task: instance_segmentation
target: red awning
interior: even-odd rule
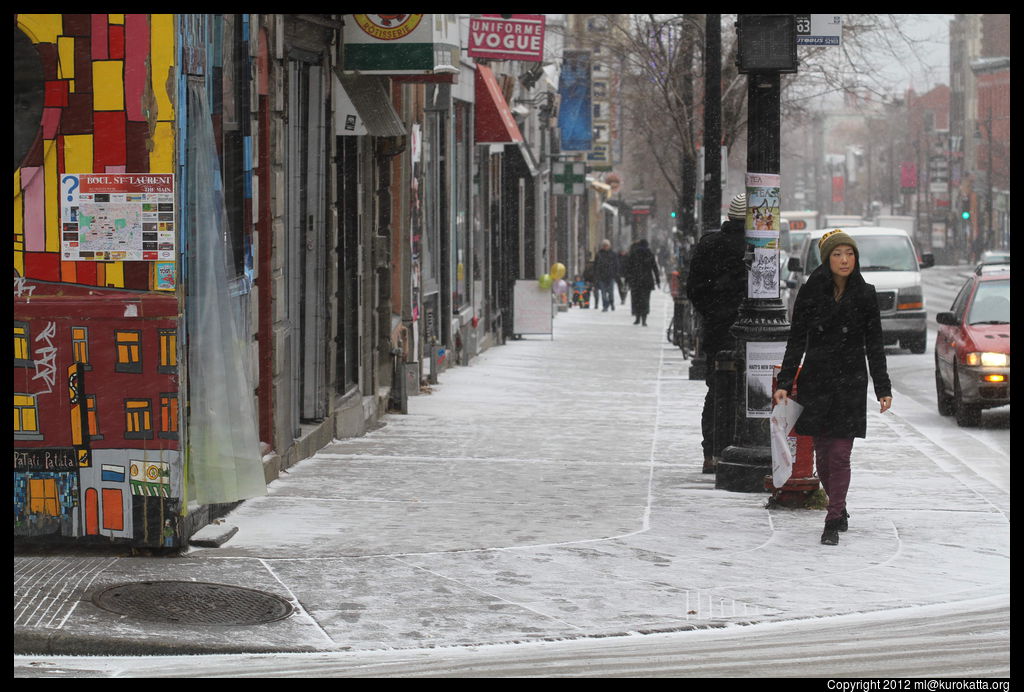
[[[513,143],[522,143],[524,139],[501,92],[494,75],[489,67],[478,64],[476,68],[475,87],[475,142],[479,144],[492,143],[496,144]]]

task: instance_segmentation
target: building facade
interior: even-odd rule
[[[18,14],[15,22],[14,371],[15,536],[27,542],[58,539],[177,548],[213,517],[264,491],[280,472],[336,438],[365,434],[389,411],[403,411],[421,387],[512,335],[514,281],[538,276],[560,256],[552,238],[546,143],[552,109],[540,125],[538,103],[557,104],[548,84],[520,78],[535,65],[517,60],[474,60],[465,55],[466,15]],[[513,114],[516,98],[529,104]]]

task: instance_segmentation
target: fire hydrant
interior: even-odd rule
[[[791,507],[802,506],[810,495],[820,487],[820,482],[814,472],[814,453],[812,436],[799,435],[792,429],[788,436],[790,451],[795,450],[792,471],[789,479],[779,489],[774,486],[771,475],[765,476],[765,489],[772,493],[770,501],[780,505]],[[777,388],[777,375],[782,366],[775,366],[772,387],[773,393]],[[799,369],[790,395],[795,397],[797,393],[800,368]]]

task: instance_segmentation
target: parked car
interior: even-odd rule
[[[998,251],[987,251],[983,252],[978,263],[977,267],[995,265],[1008,265],[1010,262],[1010,252],[1000,250]]]
[[[922,254],[920,260],[908,233],[897,227],[842,227],[857,242],[860,259],[860,268],[866,281],[875,287],[881,316],[883,334],[886,344],[897,344],[918,354],[925,352],[927,345],[927,323],[920,269],[934,266],[934,256],[930,253]],[[830,229],[820,229],[809,232],[797,254],[789,259],[787,308],[791,318],[796,295],[811,273],[821,264],[818,243],[821,236]]]
[[[941,415],[955,415],[959,426],[975,426],[980,424],[981,410],[1010,404],[1010,273],[1008,265],[1001,265],[999,269],[978,268],[965,282],[949,311],[937,313],[937,321],[939,325],[935,348],[935,376],[938,410]]]

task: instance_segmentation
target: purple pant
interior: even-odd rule
[[[850,459],[854,438],[814,437],[815,461],[818,477],[829,499],[826,521],[841,518],[846,507],[846,498],[851,476]]]

